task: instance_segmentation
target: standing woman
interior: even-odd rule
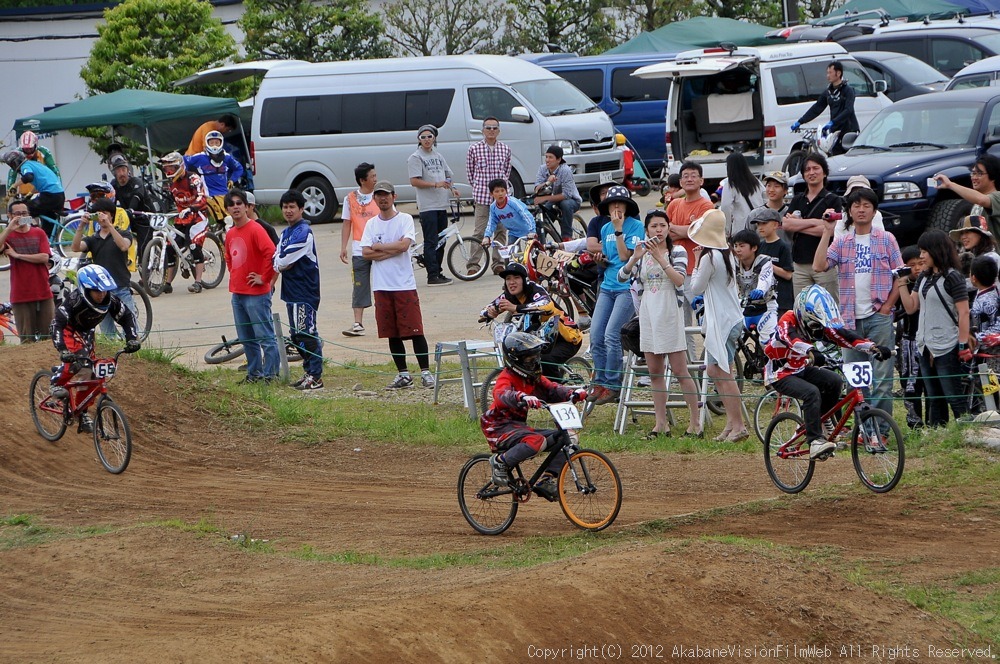
[[[754,175],[742,153],[733,152],[726,158],[727,176],[726,183],[723,188],[720,204],[720,209],[724,212],[726,220],[726,238],[731,237],[740,231],[748,228],[747,219],[750,211],[765,204],[765,191],[764,186],[758,178]]]
[[[743,321],[735,276],[736,266],[725,237],[725,218],[721,210],[710,210],[690,226],[689,237],[697,245],[694,249],[696,265],[691,281],[691,295],[704,295],[705,309],[703,323],[706,369],[721,397],[726,413],[726,425],[716,441],[740,442],[750,436],[742,419],[739,387],[731,368],[735,358],[736,346],[742,333]]]
[[[689,422],[686,435],[701,436],[700,416],[697,388],[688,371],[683,311],[684,303],[683,287],[687,269],[687,251],[670,241],[668,215],[661,209],[647,213],[645,220],[646,240],[638,246],[630,260],[618,271],[618,281],[625,282],[631,278],[638,286],[639,298],[640,345],[645,357],[651,381],[656,422],[654,429],[645,438],[650,440],[669,433],[666,411],[666,393],[665,365],[668,360],[689,410]]]
[[[969,361],[972,355],[969,349],[969,314],[968,293],[955,246],[943,230],[931,230],[922,234],[917,242],[924,269],[911,290],[907,277],[897,279],[901,301],[907,314],[919,313],[916,341],[921,374],[928,403],[925,423],[931,426],[947,425],[949,404],[956,419],[968,412],[968,402],[961,388],[962,361]]]
[[[611,219],[601,229],[601,246],[607,263],[592,318],[590,333],[592,357],[595,371],[593,385],[587,399],[598,405],[617,401],[620,395],[622,379],[622,364],[621,327],[636,314],[628,284],[619,282],[617,276],[620,269],[631,258],[636,247],[643,237],[644,230],[642,222],[638,220],[639,210],[628,189],[620,184],[609,188],[606,196],[599,204],[599,212]]]

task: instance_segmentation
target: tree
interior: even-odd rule
[[[697,6],[688,0],[618,0],[616,14],[616,24],[619,40],[626,41],[641,32],[655,30],[672,22],[688,18],[692,15],[701,14],[697,10]]]
[[[582,55],[600,53],[615,45],[614,36],[614,21],[605,10],[609,5],[609,0],[512,0],[508,3],[511,9],[510,17],[505,29],[503,43],[515,51],[540,52],[552,49],[552,44],[565,52],[576,52]]]
[[[498,35],[503,21],[500,5],[482,0],[396,0],[386,7],[388,38],[399,46],[405,54],[422,56],[463,54],[471,52],[486,53],[499,51]]]
[[[274,58],[297,59],[315,62],[373,58],[391,56],[391,47],[384,38],[384,26],[377,13],[373,12],[365,0],[334,0],[327,2],[315,2],[311,0],[246,0],[244,4],[245,13],[238,23],[246,36],[244,44],[249,59]]]
[[[745,19],[749,21],[766,25],[780,25],[782,21],[782,12],[781,3],[771,0],[701,0],[705,6],[708,14],[713,14],[719,17],[737,19]],[[831,3],[838,0],[809,0],[813,2],[822,2]]]

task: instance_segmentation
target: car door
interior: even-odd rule
[[[885,94],[890,100],[895,101],[898,99],[897,94],[901,91],[899,80],[879,63],[871,60],[860,61],[865,70],[873,81],[882,80],[886,82],[887,88]]]
[[[514,121],[512,117],[512,109],[516,107],[527,108],[521,100],[514,96],[506,88],[493,84],[467,84],[464,89],[466,104],[466,125],[470,142],[477,142],[483,139],[482,125],[486,117],[497,117],[500,121],[500,135],[499,140],[509,146],[512,152],[511,163],[512,168],[511,185],[518,191],[518,179],[530,190],[537,171],[543,160],[539,121],[533,109],[527,109],[531,117],[529,122]]]

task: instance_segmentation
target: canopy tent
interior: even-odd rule
[[[894,19],[920,20],[926,17],[935,18],[951,18],[957,13],[970,14],[970,9],[967,5],[992,4],[990,0],[911,0],[850,0],[824,18],[844,15],[847,11],[854,12],[882,9]]]
[[[775,29],[757,24],[726,18],[700,16],[668,24],[654,31],[642,33],[630,40],[605,52],[609,54],[642,53],[675,53],[696,48],[717,46],[722,42],[729,42],[738,45],[747,46],[762,45],[775,42],[766,38],[766,34]]]
[[[229,114],[240,117],[240,108],[235,99],[168,93],[144,90],[123,89],[112,93],[96,95],[80,101],[63,105],[46,112],[17,120],[13,128],[19,133],[25,131],[46,132],[102,126],[111,126],[115,133],[146,144],[152,158],[152,151],[167,152],[174,150],[182,151],[187,147],[195,127],[200,123]]]

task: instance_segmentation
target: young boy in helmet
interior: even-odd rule
[[[77,289],[69,294],[58,308],[50,328],[53,344],[59,352],[63,365],[55,370],[51,379],[51,393],[53,397],[64,399],[70,396],[66,385],[79,369],[75,362],[82,356],[94,360],[94,330],[108,314],[122,327],[126,341],[125,352],[136,352],[141,348],[137,338],[136,319],[131,310],[111,293],[117,288],[114,279],[105,268],[95,265],[88,265],[77,271]],[[79,419],[78,433],[89,433],[93,431],[93,425],[88,415],[84,412]]]
[[[204,259],[201,246],[192,242],[192,228],[199,223],[205,221],[208,208],[208,191],[200,174],[186,170],[184,158],[176,151],[161,157],[160,164],[164,174],[169,179],[169,187],[179,213],[175,222],[175,228],[180,231],[190,245],[190,250],[194,265],[194,274],[195,282],[188,287],[188,292],[199,293],[203,290],[202,278],[204,267]],[[168,269],[163,292],[168,293],[172,292],[171,282],[176,274],[176,265]],[[172,257],[172,249],[168,249],[168,257]]]
[[[536,430],[526,424],[528,409],[541,408],[543,402],[554,403],[569,401],[575,403],[586,399],[586,390],[557,385],[542,375],[541,357],[542,339],[525,332],[512,332],[503,340],[502,349],[504,369],[497,378],[493,392],[493,405],[480,419],[481,428],[494,455],[490,459],[493,482],[499,486],[508,486],[511,468],[545,450],[560,432],[556,429]],[[558,499],[556,481],[565,459],[556,457],[535,486],[534,491],[551,502]]]
[[[185,166],[189,171],[197,173],[201,176],[208,190],[208,204],[210,212],[217,221],[224,219],[226,215],[223,198],[230,188],[230,182],[237,183],[244,176],[244,168],[235,158],[224,150],[224,137],[220,131],[209,131],[205,138],[204,151],[194,155],[184,157]]]
[[[822,415],[834,407],[841,397],[842,378],[832,370],[814,366],[817,356],[814,351],[813,342],[821,340],[872,354],[877,360],[886,360],[893,354],[890,348],[878,345],[845,328],[836,302],[827,290],[814,283],[799,294],[792,309],[781,316],[774,334],[764,349],[769,361],[765,371],[765,385],[773,386],[778,393],[797,399],[801,402],[807,435],[810,442],[810,459],[825,457],[837,446],[825,434],[834,424],[822,422]]]

